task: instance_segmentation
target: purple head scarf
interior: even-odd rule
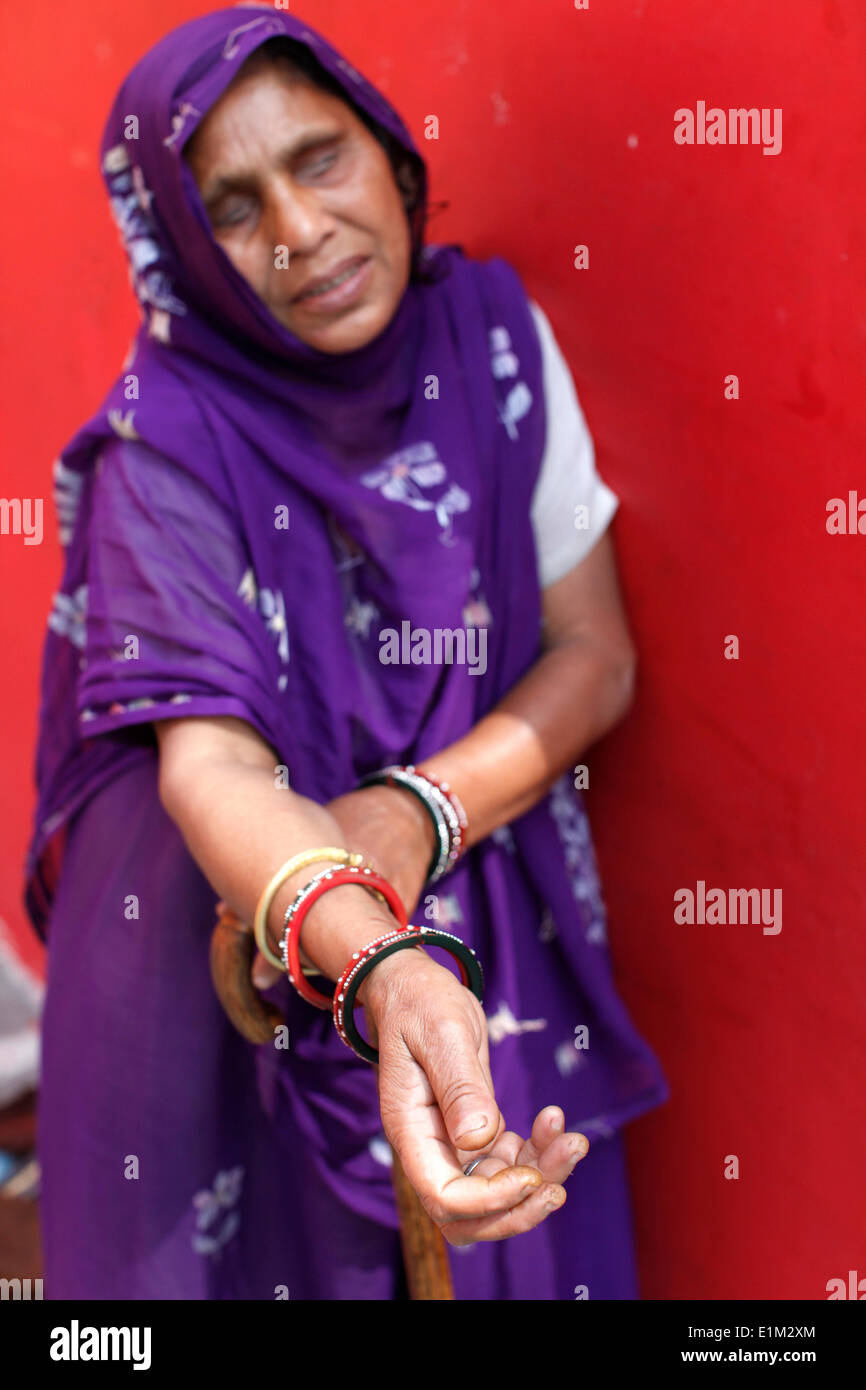
[[[383,97],[316,32],[271,6],[238,6],[201,16],[167,34],[134,68],[119,92],[102,139],[102,169],[144,318],[128,357],[101,407],[70,441],[54,467],[65,564],[46,635],[37,758],[38,808],[27,863],[26,905],[37,930],[47,934],[68,819],[131,762],[156,756],[151,720],[178,714],[232,714],[253,724],[286,765],[295,791],[323,802],[352,788],[363,773],[392,761],[422,761],[467,732],[539,657],[541,612],[530,506],[546,433],[540,350],[520,276],[500,257],[477,263],[453,245],[416,248],[425,273],[413,276],[390,323],[371,344],[343,355],[326,354],[302,342],[277,321],[216,243],[182,147],[248,57],[262,42],[280,35],[303,42],[354,103],[421,161],[404,123]],[[566,1088],[580,1084],[569,1118],[591,1137],[658,1103],[667,1094],[657,1061],[630,1021],[613,984],[592,844],[581,798],[565,776],[535,808],[473,850],[447,880],[451,919],[484,960],[490,998],[520,999],[523,1012],[557,1014],[559,1033],[530,1040],[551,1066],[556,1046],[569,1052],[558,1069]],[[426,661],[417,633],[473,632],[484,661]],[[575,1071],[572,1022],[595,1027],[592,1064]],[[404,660],[382,664],[383,633],[394,632]],[[136,139],[124,138],[130,112],[139,117]],[[220,545],[229,546],[234,563],[220,564]]]

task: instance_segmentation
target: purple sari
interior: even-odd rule
[[[181,147],[255,47],[279,33],[303,41],[354,101],[418,158],[409,133],[389,104],[321,37],[279,10],[242,6],[195,18],[163,38],[124,82],[106,126],[101,162],[143,315],[134,345],[102,407],[75,435],[54,467],[65,567],[46,633],[37,761],[38,809],[26,867],[26,908],[49,947],[40,1125],[46,1297],[390,1299],[404,1297],[393,1197],[372,1069],[341,1045],[329,1020],[280,983],[271,993],[287,1016],[289,1050],[248,1045],[224,1018],[210,984],[207,955],[217,899],[158,800],[154,718],[227,714],[249,721],[280,755],[296,792],[326,803],[383,763],[421,761],[467,733],[538,659],[541,609],[529,508],[546,434],[540,351],[521,279],[502,258],[476,263],[454,246],[428,246],[391,322],[370,345],[338,357],[316,351],[279,324],[215,242]],[[666,1079],[615,990],[593,848],[582,799],[566,774],[533,809],[477,846],[419,907],[429,921],[452,925],[484,962],[494,1084],[508,1125],[525,1134],[542,1104],[562,1104],[568,1128],[586,1133],[592,1148],[569,1182],[567,1205],[531,1234],[450,1253],[458,1299],[636,1298],[621,1125],[667,1099]],[[382,665],[379,635],[407,630],[484,630],[487,662]],[[139,115],[137,139],[123,137],[130,112]]]

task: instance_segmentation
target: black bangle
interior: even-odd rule
[[[475,952],[459,938],[448,932],[426,927],[420,927],[401,932],[394,940],[384,945],[373,954],[361,958],[351,973],[342,991],[334,995],[333,1012],[337,1031],[343,1041],[364,1060],[378,1064],[380,1053],[361,1037],[354,1020],[354,1009],[357,992],[362,982],[378,962],[397,951],[416,946],[438,946],[444,948],[459,962],[463,984],[481,1001],[483,996],[483,971]]]

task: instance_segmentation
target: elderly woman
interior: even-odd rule
[[[504,260],[473,261],[456,245],[424,245],[428,173],[403,123],[382,96],[318,34],[270,6],[236,6],[184,23],[146,54],[124,82],[106,126],[101,163],[144,318],[115,385],[54,466],[66,570],[47,625],[38,763],[39,807],[27,868],[27,910],[49,947],[39,1136],[47,1297],[405,1299],[390,1165],[393,1152],[446,1242],[457,1299],[636,1298],[622,1125],[666,1098],[666,1080],[615,991],[595,862],[574,764],[629,706],[635,664],[607,528],[618,502],[599,477],[573,385],[546,318]],[[258,1047],[234,1031],[211,986],[207,952],[219,900],[260,933],[253,977],[286,1024]]]

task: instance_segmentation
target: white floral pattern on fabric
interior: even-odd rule
[[[210,1255],[219,1251],[235,1235],[240,1225],[240,1213],[233,1210],[240,1198],[244,1174],[244,1168],[239,1166],[232,1169],[219,1171],[216,1175],[212,1189],[204,1189],[196,1193],[192,1200],[196,1213],[196,1229],[191,1238],[192,1248],[199,1254]]]
[[[102,167],[107,176],[111,210],[129,261],[132,287],[143,309],[163,316],[151,330],[165,341],[169,341],[169,315],[186,315],[188,306],[173,293],[173,287],[167,272],[158,265],[164,257],[164,250],[151,209],[154,194],[145,186],[141,168],[132,166],[129,150],[122,144],[117,144],[106,152]]]
[[[461,924],[464,920],[459,901],[455,893],[435,895],[435,906],[433,911],[432,919],[440,930],[449,930],[453,927]]]
[[[371,621],[379,616],[379,608],[374,602],[361,600],[357,595],[353,595],[346,611],[344,620],[346,627],[364,639],[368,638]]]
[[[58,591],[53,595],[52,607],[47,620],[47,625],[53,632],[65,637],[80,650],[84,650],[86,645],[87,584],[82,584],[71,594]]]
[[[187,119],[191,116],[197,116],[203,114],[189,102],[183,101],[179,108],[171,117],[172,132],[163,139],[163,145],[173,149],[177,140],[184,131]]]
[[[335,567],[341,578],[344,608],[344,624],[347,630],[363,640],[369,640],[371,623],[381,616],[380,608],[374,601],[362,598],[358,590],[358,578],[356,572],[366,561],[366,556],[352,536],[340,526],[333,514],[328,514],[329,533],[335,553]]]
[[[223,60],[231,60],[236,56],[239,46],[238,40],[240,35],[254,28],[265,25],[264,33],[270,31],[276,35],[280,35],[284,32],[281,24],[274,18],[269,20],[264,17],[260,17],[236,28],[230,32],[225,42],[222,54]]]
[[[64,547],[71,541],[78,513],[83,483],[83,475],[66,466],[60,457],[53,463],[53,498],[58,519],[60,544]]]
[[[574,1046],[574,1039],[572,1038],[564,1041],[557,1046],[554,1052],[554,1058],[558,1071],[564,1076],[569,1074],[580,1068],[584,1060],[583,1056]]]
[[[501,1002],[495,1013],[487,1015],[488,1036],[491,1044],[497,1044],[507,1037],[520,1035],[524,1033],[541,1031],[548,1026],[548,1021],[543,1018],[518,1020],[507,1003]]]
[[[403,448],[384,459],[381,464],[361,475],[361,481],[367,488],[375,488],[384,498],[405,504],[414,510],[423,512],[432,511],[441,529],[439,540],[446,545],[453,544],[452,516],[469,510],[471,503],[469,492],[453,482],[435,499],[425,496],[424,491],[447,482],[447,469],[438,457],[435,445],[430,441],[423,441]]]
[[[140,440],[139,436],[133,422],[135,412],[132,408],[124,415],[119,409],[109,409],[108,414],[108,422],[118,437],[129,440]]]
[[[603,1138],[609,1138],[615,1135],[616,1131],[615,1127],[611,1126],[607,1115],[600,1115],[581,1122],[580,1131],[584,1133],[589,1137],[589,1131],[593,1129],[597,1131],[599,1136]]]
[[[476,568],[471,571],[470,582],[470,597],[463,609],[463,619],[466,627],[490,628],[493,624],[493,616],[489,606],[480,588],[480,571]]]
[[[592,944],[604,944],[607,940],[606,915],[587,816],[575,798],[570,773],[565,773],[554,784],[549,794],[549,805],[565,854],[566,864],[569,870],[573,894],[578,903],[589,911],[591,921],[586,933],[586,940]]]
[[[519,360],[513,349],[510,335],[505,325],[497,325],[490,329],[488,336],[491,359],[491,370],[495,379],[500,380],[517,377],[520,367]],[[512,440],[519,437],[517,422],[527,414],[533,402],[533,393],[525,382],[518,381],[508,389],[505,399],[498,404],[499,418]]]
[[[274,590],[258,585],[252,568],[248,568],[243,575],[236,592],[251,609],[257,607],[264,620],[267,630],[276,637],[279,656],[284,665],[288,664],[290,658],[288,630],[286,620],[285,600],[281,590]],[[277,684],[280,691],[284,690],[288,681],[288,675],[284,672],[279,676]]]
[[[372,1137],[368,1144],[368,1149],[374,1160],[381,1165],[389,1168],[393,1166],[393,1152],[385,1134],[383,1132]]]

